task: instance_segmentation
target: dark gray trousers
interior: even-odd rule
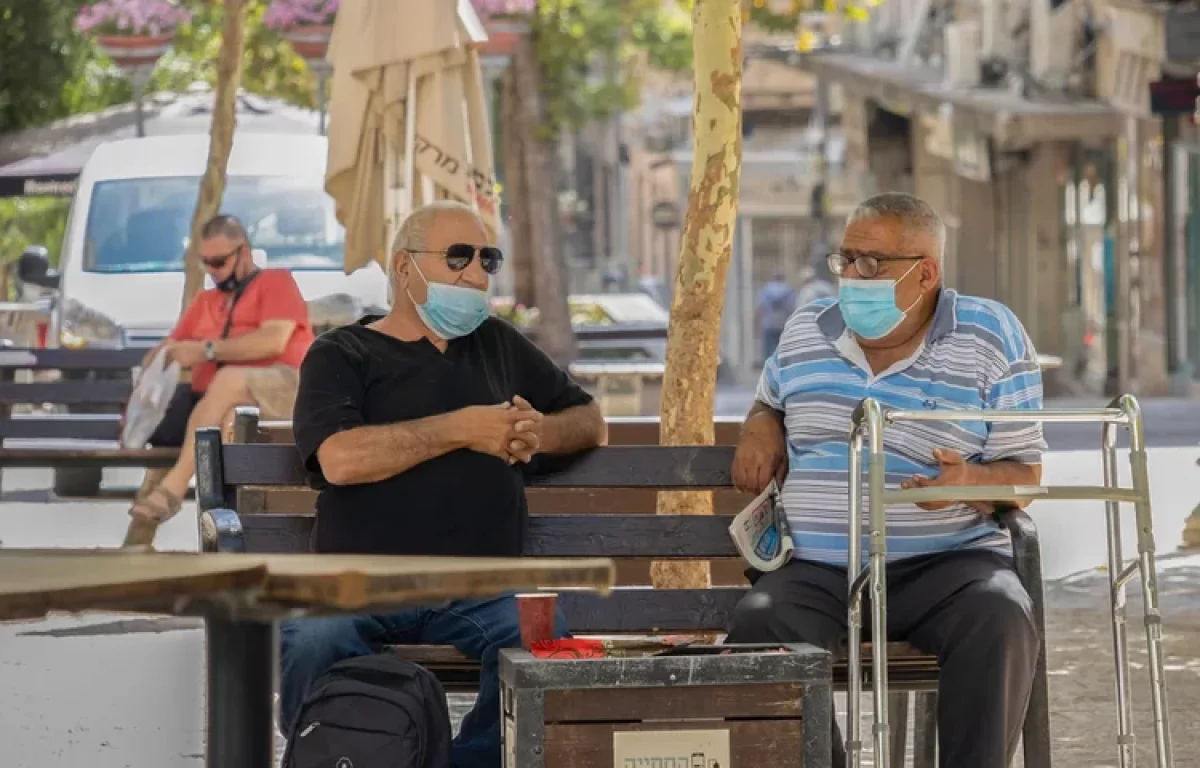
[[[1031,692],[1039,648],[1031,599],[1021,584],[1009,559],[988,551],[958,551],[904,560],[887,566],[889,640],[907,643],[939,658],[938,738],[941,768],[1007,768],[1015,754]],[[776,571],[754,576],[752,589],[737,606],[729,630],[728,643],[807,642],[845,657],[848,583],[846,569],[798,559]],[[844,743],[834,722],[834,767],[845,765]],[[870,640],[870,603],[864,605],[864,640]]]

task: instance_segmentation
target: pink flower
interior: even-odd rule
[[[171,32],[178,26],[190,21],[190,12],[170,0],[98,0],[81,8],[76,20],[76,28],[83,33],[111,34],[116,33],[158,35]]]
[[[302,25],[332,25],[341,0],[272,0],[264,15],[264,24],[270,28],[283,30]]]
[[[485,19],[492,16],[512,16],[525,14],[533,12],[537,6],[537,0],[472,0],[472,4],[479,15]]]

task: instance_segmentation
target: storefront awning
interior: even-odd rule
[[[955,120],[965,128],[992,139],[999,150],[1019,150],[1043,141],[1107,139],[1121,135],[1123,116],[1118,110],[1101,102],[1088,100],[1034,101],[1000,88],[955,88],[945,86],[942,72],[927,67],[901,66],[895,62],[849,53],[820,53],[803,57],[801,65],[818,76],[839,84],[856,94],[874,100],[886,109],[900,114],[935,113],[944,105],[952,105]]]

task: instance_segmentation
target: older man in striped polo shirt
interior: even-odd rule
[[[730,629],[730,642],[807,642],[841,653],[846,643],[848,455],[847,441],[852,410],[868,396],[893,409],[1041,408],[1041,378],[1033,345],[1013,312],[994,301],[961,295],[941,285],[945,227],[930,205],[904,194],[883,194],[865,201],[850,216],[839,251],[829,257],[829,266],[839,279],[838,299],[822,299],[798,309],[788,321],[777,349],[767,362],[735,458],[733,477],[741,489],[758,493],[774,478],[784,478],[782,497],[796,546],[794,560],[774,572],[754,575],[752,589],[737,608]],[[1006,768],[1016,751],[1039,652],[1031,600],[1014,573],[1008,534],[991,518],[992,505],[977,502],[888,508],[888,633],[940,658],[939,742],[942,768]],[[1037,485],[1040,481],[1040,464],[1045,445],[1040,425],[919,422],[894,424],[884,433],[888,486]],[[844,761],[840,738],[835,738],[835,765]]]

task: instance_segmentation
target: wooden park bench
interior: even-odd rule
[[[93,495],[98,491],[103,467],[128,466],[171,466],[179,453],[175,448],[127,450],[118,448],[120,413],[131,392],[131,370],[141,363],[145,349],[28,349],[0,347],[0,467],[52,467],[56,469],[55,490],[61,496]],[[79,446],[73,441],[101,441],[109,445]],[[42,411],[46,405],[58,406],[53,413]]]
[[[733,511],[746,501],[732,490],[730,468],[734,449],[727,445],[699,447],[610,446],[557,462],[553,470],[529,479],[530,517],[524,555],[554,557],[611,557],[618,563],[634,560],[713,560],[737,566],[738,557],[727,531]],[[251,512],[241,506],[242,496],[270,489],[298,489],[306,480],[296,447],[285,443],[223,443],[218,429],[199,431],[197,445],[197,489],[203,549],[208,552],[286,553],[307,551],[314,520],[312,491],[304,511]],[[707,589],[657,589],[642,585],[619,586],[607,599],[568,590],[558,598],[572,631],[581,635],[662,635],[724,632],[734,608],[747,589],[743,586],[717,586]],[[889,646],[893,765],[902,766],[907,736],[908,693],[916,694],[914,753],[915,766],[935,765],[937,660],[903,643]],[[1022,510],[1005,509],[998,517],[1013,537],[1017,572],[1034,600],[1039,628],[1044,625],[1039,543],[1033,522]],[[1026,768],[1049,768],[1050,743],[1044,644],[1024,735]],[[477,685],[478,666],[452,647],[403,645],[394,651],[435,671],[450,688]],[[709,516],[660,516],[647,513],[646,499],[656,491],[714,490],[718,515]],[[835,666],[835,685],[846,689],[845,663]],[[863,654],[865,675],[871,676],[869,652]],[[618,506],[625,500],[638,508]]]

